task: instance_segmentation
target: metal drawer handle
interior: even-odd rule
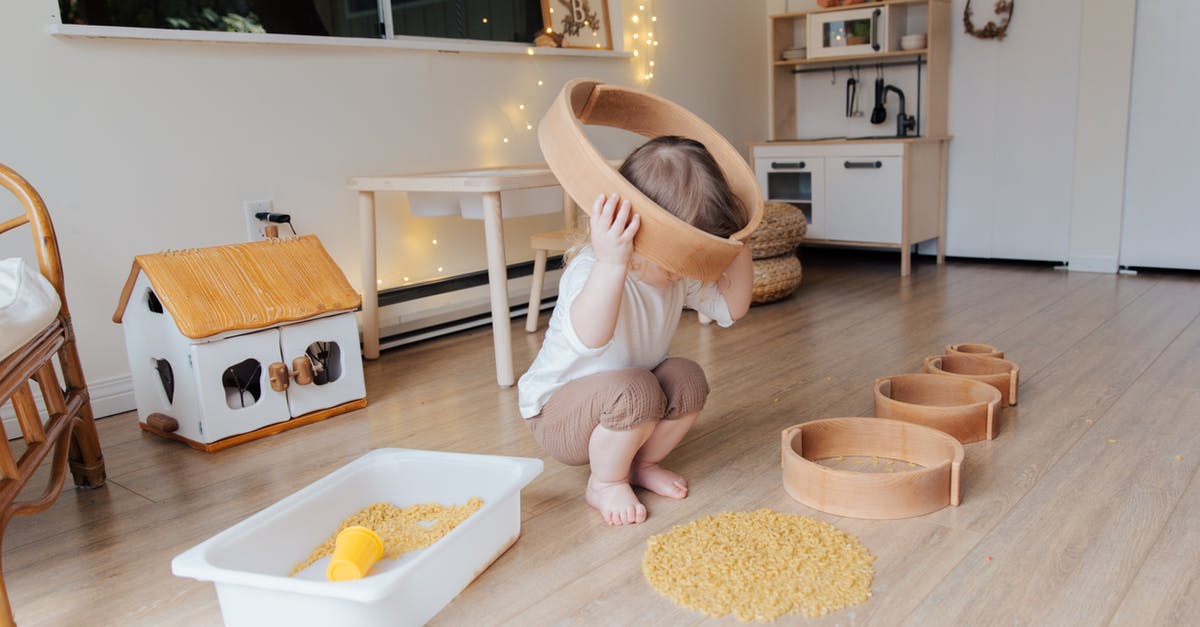
[[[872,49],[876,52],[880,51],[881,48],[878,37],[879,31],[879,25],[878,23],[882,10],[877,8],[872,13],[870,30],[871,34],[871,43]]]
[[[771,164],[771,169],[805,169],[806,163],[802,161],[796,162],[773,162]]]
[[[865,162],[861,162],[845,161],[843,166],[847,169],[880,169],[883,165],[881,161]]]

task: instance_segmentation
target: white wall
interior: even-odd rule
[[[44,196],[58,228],[66,272],[67,287],[86,375],[100,398],[127,389],[127,366],[121,328],[110,319],[134,254],[166,249],[213,245],[244,240],[243,200],[270,198],[304,232],[318,234],[353,285],[359,282],[355,197],[343,187],[350,176],[541,162],[534,133],[524,129],[526,120],[534,124],[563,82],[581,76],[632,85],[638,61],[628,59],[432,53],[389,49],[66,38],[46,34],[57,8],[54,0],[29,0],[0,6],[0,57],[9,61],[0,98],[0,160],[24,174]],[[719,0],[656,0],[658,49],[652,90],[695,111],[740,147],[766,136],[765,73],[758,71],[765,56],[764,3]],[[440,264],[446,274],[483,269],[482,224],[451,220],[406,218],[401,196],[381,202],[381,277],[395,283],[401,275],[430,276]],[[511,262],[530,258],[526,235],[554,224],[552,216],[506,222]],[[614,158],[633,142],[607,133],[597,141]],[[3,254],[28,251],[28,244],[0,239]],[[3,197],[0,211],[10,216],[16,204]],[[639,4],[625,0],[626,17]],[[434,237],[440,240],[436,254],[427,245]]]
[[[1186,0],[1140,0],[1137,4],[1136,36],[1134,49],[1124,204],[1123,229],[1121,235],[1121,264],[1126,265],[1200,269],[1200,244],[1196,241],[1200,230],[1200,204],[1197,200],[1195,150],[1200,144],[1200,126],[1195,123],[1195,103],[1200,102],[1200,66],[1193,55],[1180,52],[1189,49],[1200,29],[1200,4]]]
[[[1085,4],[1082,16],[1082,34],[1079,53],[1080,64],[1072,206],[1069,267],[1074,270],[1112,273],[1117,271],[1120,240],[1130,93],[1136,0],[1093,0]]]
[[[1080,21],[1083,0],[1017,3],[1005,40],[984,40],[965,34],[961,19],[967,0],[953,0],[950,63],[949,158],[947,254],[991,258],[1035,259],[1064,261],[1068,259],[1079,69]]]

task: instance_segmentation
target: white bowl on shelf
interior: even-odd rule
[[[911,34],[903,35],[900,40],[900,50],[914,50],[926,48],[927,38],[926,34],[922,33],[920,34]]]
[[[799,47],[786,50],[780,55],[783,60],[797,60],[806,58],[806,47]]]

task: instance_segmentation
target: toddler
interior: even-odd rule
[[[647,510],[634,494],[631,484],[670,498],[685,499],[689,486],[683,477],[658,465],[681,441],[704,406],[709,390],[704,371],[692,360],[666,356],[685,304],[727,327],[749,309],[753,276],[750,252],[744,247],[718,282],[702,282],[677,276],[633,252],[633,239],[640,224],[628,201],[611,194],[596,198],[590,217],[590,243],[571,255],[559,283],[558,298],[542,348],[519,382],[519,407],[539,445],[554,458],[568,465],[591,464],[585,499],[611,526],[644,522]],[[700,142],[669,135],[653,139],[632,152],[620,169],[621,174],[653,201],[691,225],[725,238],[747,225],[749,213],[732,191],[712,156]]]

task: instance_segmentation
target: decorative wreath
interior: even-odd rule
[[[539,142],[548,165],[566,191],[585,211],[590,212],[596,196],[615,192],[630,202],[641,223],[634,241],[634,250],[669,271],[679,275],[703,280],[717,280],[741,250],[762,219],[763,201],[754,173],[736,149],[699,117],[679,105],[651,94],[587,79],[576,79],[566,84],[538,125]],[[609,164],[584,133],[583,124],[613,127],[633,132],[648,138],[670,135],[686,137],[702,143],[713,156],[735,194],[748,210],[749,223],[727,239],[708,233],[681,220],[646,196]]]
[[[1012,17],[1013,7],[1015,0],[997,0],[993,8],[994,15],[1001,20],[999,24],[990,20],[981,28],[977,28],[973,22],[973,11],[971,5],[972,0],[968,0],[964,12],[964,21],[965,31],[969,34],[982,39],[993,39],[1003,40],[1006,35],[1006,31]]]

